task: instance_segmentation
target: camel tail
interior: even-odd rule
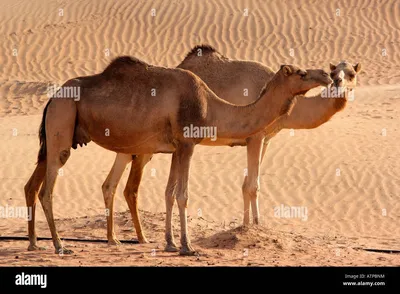
[[[46,132],[45,125],[47,109],[51,102],[51,98],[46,105],[44,109],[42,119],[39,130],[40,150],[39,148],[37,164],[46,160],[47,155],[46,136]]]

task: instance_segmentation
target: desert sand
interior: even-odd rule
[[[98,73],[114,58],[120,55],[132,55],[154,65],[176,67],[193,46],[204,43],[212,45],[229,58],[259,61],[277,70],[281,64],[295,64],[305,68],[323,68],[329,72],[329,61],[335,64],[344,59],[362,64],[354,101],[350,101],[345,109],[319,128],[311,130],[284,130],[274,138],[261,168],[260,210],[262,217],[261,225],[242,229],[243,205],[241,188],[246,166],[246,147],[196,147],[190,174],[189,229],[194,247],[200,251],[200,256],[180,257],[175,253],[164,253],[164,224],[165,214],[164,191],[167,181],[171,156],[164,154],[155,155],[146,167],[140,191],[140,205],[145,231],[150,244],[126,244],[111,247],[105,243],[65,242],[75,253],[70,256],[55,255],[51,241],[39,241],[39,245],[48,247],[45,251],[27,252],[28,240],[0,240],[0,265],[49,265],[214,266],[290,266],[400,265],[400,131],[399,126],[400,104],[400,55],[398,51],[400,36],[400,7],[396,1],[295,1],[199,1],[143,1],[73,0],[66,2],[43,0],[3,0],[0,4],[0,130],[0,206],[17,207],[25,205],[24,186],[34,169],[39,147],[38,131],[43,109],[48,99],[47,90],[50,84],[61,84],[70,78]],[[91,143],[85,147],[74,150],[55,186],[54,195],[54,211],[60,235],[65,238],[106,239],[106,221],[101,186],[111,167],[116,154]],[[117,190],[116,203],[116,232],[119,239],[130,240],[136,237],[122,192],[128,175],[126,171]],[[0,218],[0,236],[27,236],[27,222],[21,218]],[[307,218],[279,218],[274,215],[274,208],[281,205],[307,207]],[[38,237],[49,237],[50,233],[42,209],[37,205]],[[174,215],[175,234],[180,233],[176,205]],[[372,252],[364,249],[392,250],[392,253]]]

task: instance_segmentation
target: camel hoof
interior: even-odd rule
[[[141,237],[143,238],[138,238],[138,242],[141,244],[145,244],[150,243],[147,239],[146,237]]]
[[[61,255],[69,255],[74,253],[73,251],[64,247],[61,247],[63,248],[57,249],[56,248],[55,253]]]
[[[182,256],[198,256],[199,254],[194,250],[185,250],[181,249],[179,253]]]
[[[175,244],[167,244],[165,248],[165,251],[168,252],[178,252],[179,250]]]
[[[36,245],[29,245],[28,250],[29,251],[39,251],[46,250],[46,248],[44,247],[40,247]]]
[[[114,239],[109,239],[108,241],[108,245],[121,245],[121,242],[116,238],[112,238]]]
[[[192,245],[186,245],[188,246],[183,246],[180,251],[180,255],[183,256],[194,256],[199,254],[190,246]]]

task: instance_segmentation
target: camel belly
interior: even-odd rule
[[[155,144],[152,146],[150,146],[146,144],[141,145],[137,145],[138,143],[136,142],[132,145],[120,146],[122,145],[109,144],[102,142],[98,142],[95,140],[93,140],[95,143],[104,148],[118,153],[132,154],[136,155],[145,154],[168,153],[172,153],[175,151],[175,147],[171,144]]]
[[[118,134],[110,135],[112,134],[103,134],[94,132],[90,134],[92,141],[104,148],[116,152],[122,153],[137,154],[168,153],[173,153],[175,150],[175,146],[170,142],[166,138],[164,134],[158,133],[132,133],[127,136]]]
[[[231,146],[229,147],[238,146],[246,146],[247,144],[245,139],[225,139],[227,138],[213,140],[212,138],[205,138],[198,144],[208,146]]]
[[[167,153],[173,153],[175,149],[173,137],[169,125],[161,121],[151,125],[144,122],[141,125],[128,123],[116,123],[105,120],[97,120],[88,122],[79,117],[76,125],[73,145],[85,143],[92,141],[104,148],[112,151],[121,153],[138,154]]]

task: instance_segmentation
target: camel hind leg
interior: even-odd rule
[[[41,186],[45,177],[46,171],[46,161],[40,161],[37,165],[32,175],[27,183],[24,188],[27,208],[31,208],[31,215],[28,221],[28,234],[30,243],[28,249],[29,251],[38,250],[43,250],[44,248],[37,246],[37,237],[35,229],[35,219],[36,205],[38,198],[38,193]]]
[[[46,129],[46,144],[47,148],[46,157],[46,173],[44,181],[39,194],[39,198],[41,203],[51,232],[52,238],[56,253],[63,254],[70,254],[74,252],[63,247],[56,228],[53,212],[53,191],[56,181],[59,169],[65,164],[69,157],[72,144],[76,114],[76,107],[74,101],[70,99],[55,99],[48,107],[45,125]]]
[[[149,243],[143,232],[138,209],[138,192],[143,173],[144,166],[152,159],[152,154],[146,154],[144,155],[138,155],[132,159],[132,164],[130,172],[124,192],[124,195],[132,216],[132,221],[134,225],[139,243]]]
[[[180,255],[192,255],[196,254],[196,252],[191,245],[191,244],[187,228],[187,209],[189,197],[188,188],[189,174],[191,157],[192,157],[194,149],[194,145],[187,143],[179,144],[175,152],[177,157],[172,159],[176,161],[176,168],[175,172],[179,175],[177,179],[176,194],[176,199],[178,204],[180,220],[181,230],[181,244]]]

